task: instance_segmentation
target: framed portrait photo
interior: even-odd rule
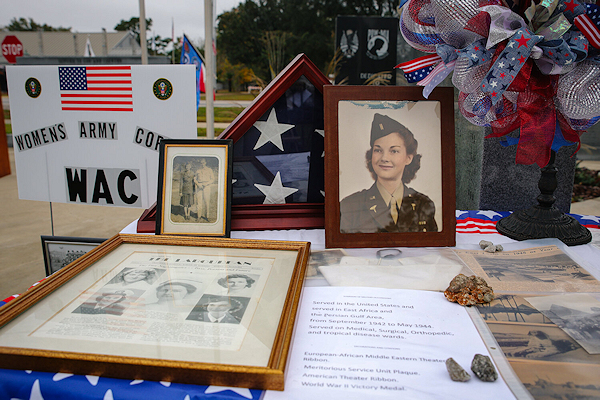
[[[159,153],[160,160],[155,234],[207,236],[218,237],[229,237],[231,224],[232,168],[232,140],[188,140],[166,139],[161,141]]]
[[[452,88],[436,88],[428,99],[422,98],[422,88],[389,86],[326,86],[324,90],[325,106],[325,213],[326,248],[338,247],[455,246],[455,226],[454,96]]]
[[[46,276],[50,275],[76,260],[105,241],[107,239],[97,238],[75,237],[49,236],[42,235],[41,240],[45,266]]]
[[[247,240],[222,238],[119,234],[108,240],[0,309],[0,368],[57,372],[108,377],[262,389],[283,390],[285,369],[310,248],[309,242]]]

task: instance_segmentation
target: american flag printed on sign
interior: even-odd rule
[[[133,111],[133,96],[131,66],[86,66],[84,67],[58,67],[60,88],[61,106],[63,111]]]

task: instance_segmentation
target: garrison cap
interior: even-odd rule
[[[407,135],[410,137],[414,137],[411,131],[409,130],[403,125],[397,121],[387,116],[376,113],[373,120],[371,130],[370,144],[372,148],[374,143],[378,139],[388,135],[395,132],[400,133],[403,138]]]

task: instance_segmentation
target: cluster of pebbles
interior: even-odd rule
[[[488,356],[476,354],[473,359],[471,365],[471,370],[481,381],[488,382],[492,382],[497,381],[498,375],[493,364]],[[450,376],[453,381],[464,382],[468,381],[471,377],[469,373],[464,370],[453,358],[448,358],[446,361],[446,367]]]

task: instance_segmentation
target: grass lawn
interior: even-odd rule
[[[249,93],[243,92],[217,92],[215,96],[216,100],[227,100],[231,101],[240,100],[254,100],[255,96]],[[201,94],[201,99],[205,99],[205,94]]]
[[[244,109],[244,107],[214,107],[214,122],[223,123],[231,123]],[[252,100],[256,97],[251,94],[243,92],[217,92],[216,97],[217,100],[226,100],[230,101],[243,100]],[[197,122],[206,122],[206,107],[199,107],[197,114]],[[198,136],[206,136],[206,128],[198,128]],[[10,119],[10,111],[6,109],[4,110],[4,119]],[[8,134],[12,133],[11,124],[5,124],[6,128],[6,133]],[[221,133],[224,129],[215,128],[215,136]],[[202,95],[202,99],[204,99],[205,95]]]
[[[232,122],[244,109],[244,107],[214,107],[214,122]],[[197,115],[197,122],[206,122],[206,107],[199,107]]]
[[[205,128],[197,128],[198,133],[198,137],[206,137],[207,135],[207,129]],[[219,128],[215,128],[215,138],[219,136],[224,130],[224,129]]]

